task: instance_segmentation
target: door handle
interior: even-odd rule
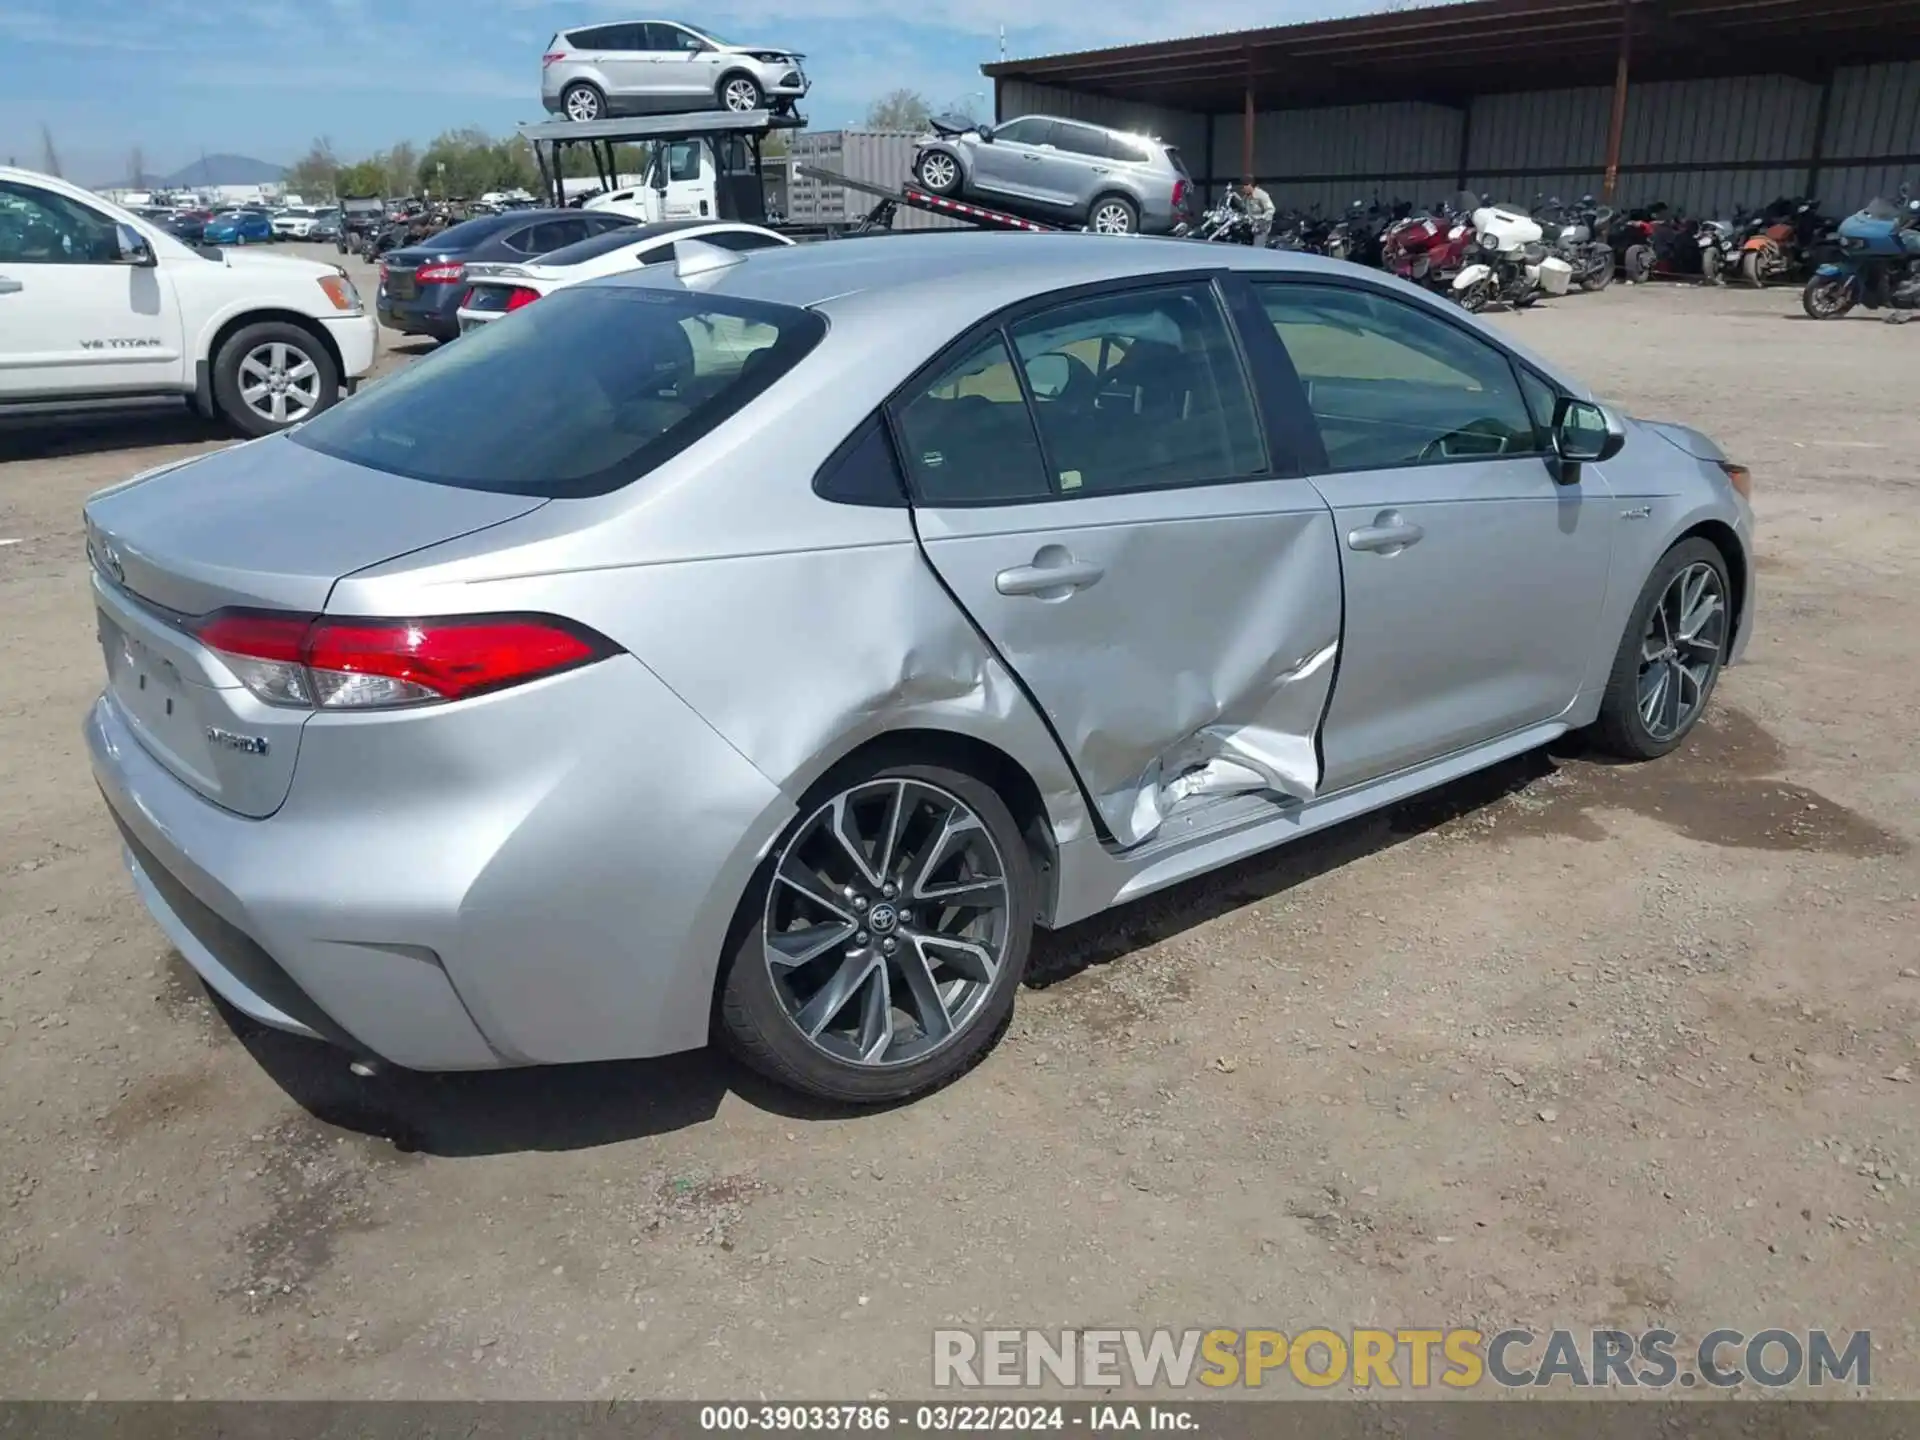
[[[0,294],[10,294],[19,293],[25,288],[22,282],[0,275]]]
[[[1424,535],[1424,527],[1403,520],[1397,512],[1387,511],[1377,516],[1371,525],[1357,528],[1349,532],[1347,539],[1349,548],[1357,551],[1387,554],[1396,554],[1419,541]]]
[[[1104,576],[1104,568],[1096,563],[1075,560],[1061,548],[1049,546],[1036,553],[1035,563],[1001,571],[994,577],[997,593],[1008,596],[1033,596],[1044,599],[1063,599],[1075,591],[1094,585]]]
[[[1042,158],[1036,154],[1025,154],[1022,158],[1030,163],[1037,163]]]

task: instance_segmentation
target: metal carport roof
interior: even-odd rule
[[[981,67],[994,80],[1018,79],[1131,101],[1208,113],[1238,111],[1251,93],[1262,110],[1402,99],[1457,104],[1479,94],[1610,83],[1615,80],[1623,35],[1629,24],[1635,81],[1775,72],[1816,80],[1836,66],[1920,57],[1920,0],[1468,0],[1385,13],[994,63]]]

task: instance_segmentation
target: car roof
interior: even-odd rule
[[[1196,272],[1231,270],[1359,282],[1441,310],[1472,329],[1486,327],[1422,287],[1340,260],[1303,253],[1146,236],[1118,237],[1076,232],[1053,233],[938,231],[875,237],[856,237],[749,252],[727,267],[703,272],[682,287],[674,266],[658,265],[586,282],[582,288],[633,286],[672,288],[821,310],[836,324],[876,338],[897,332],[906,316],[917,334],[948,339],[1007,306],[1079,285]],[[1503,333],[1489,337],[1583,397],[1590,392],[1561,367]]]

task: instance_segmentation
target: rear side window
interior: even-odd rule
[[[1254,404],[1224,315],[1209,285],[1198,283],[1160,289],[1132,290],[1072,302],[1021,321],[1011,331],[1034,401],[1034,410],[1055,486],[1065,496],[1236,480],[1264,473],[1266,458]]]
[[[942,370],[929,385],[897,410],[896,421],[907,466],[918,494],[928,504],[980,505],[1043,498],[1050,494],[1046,471],[1014,362],[1003,337],[996,331]]]
[[[293,443],[370,469],[460,488],[555,498],[606,494],[637,479],[715,429],[798,364],[825,335],[826,322],[813,312],[785,306],[639,288],[565,289],[464,337],[425,363],[411,366],[290,432]]]
[[[1058,149],[1074,154],[1098,158],[1111,158],[1108,138],[1104,133],[1087,127],[1061,122],[1055,122],[1052,133],[1052,144]]]

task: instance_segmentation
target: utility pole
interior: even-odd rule
[[[62,175],[60,163],[49,126],[43,121],[41,127],[42,149],[42,167],[45,173],[58,177]]]

